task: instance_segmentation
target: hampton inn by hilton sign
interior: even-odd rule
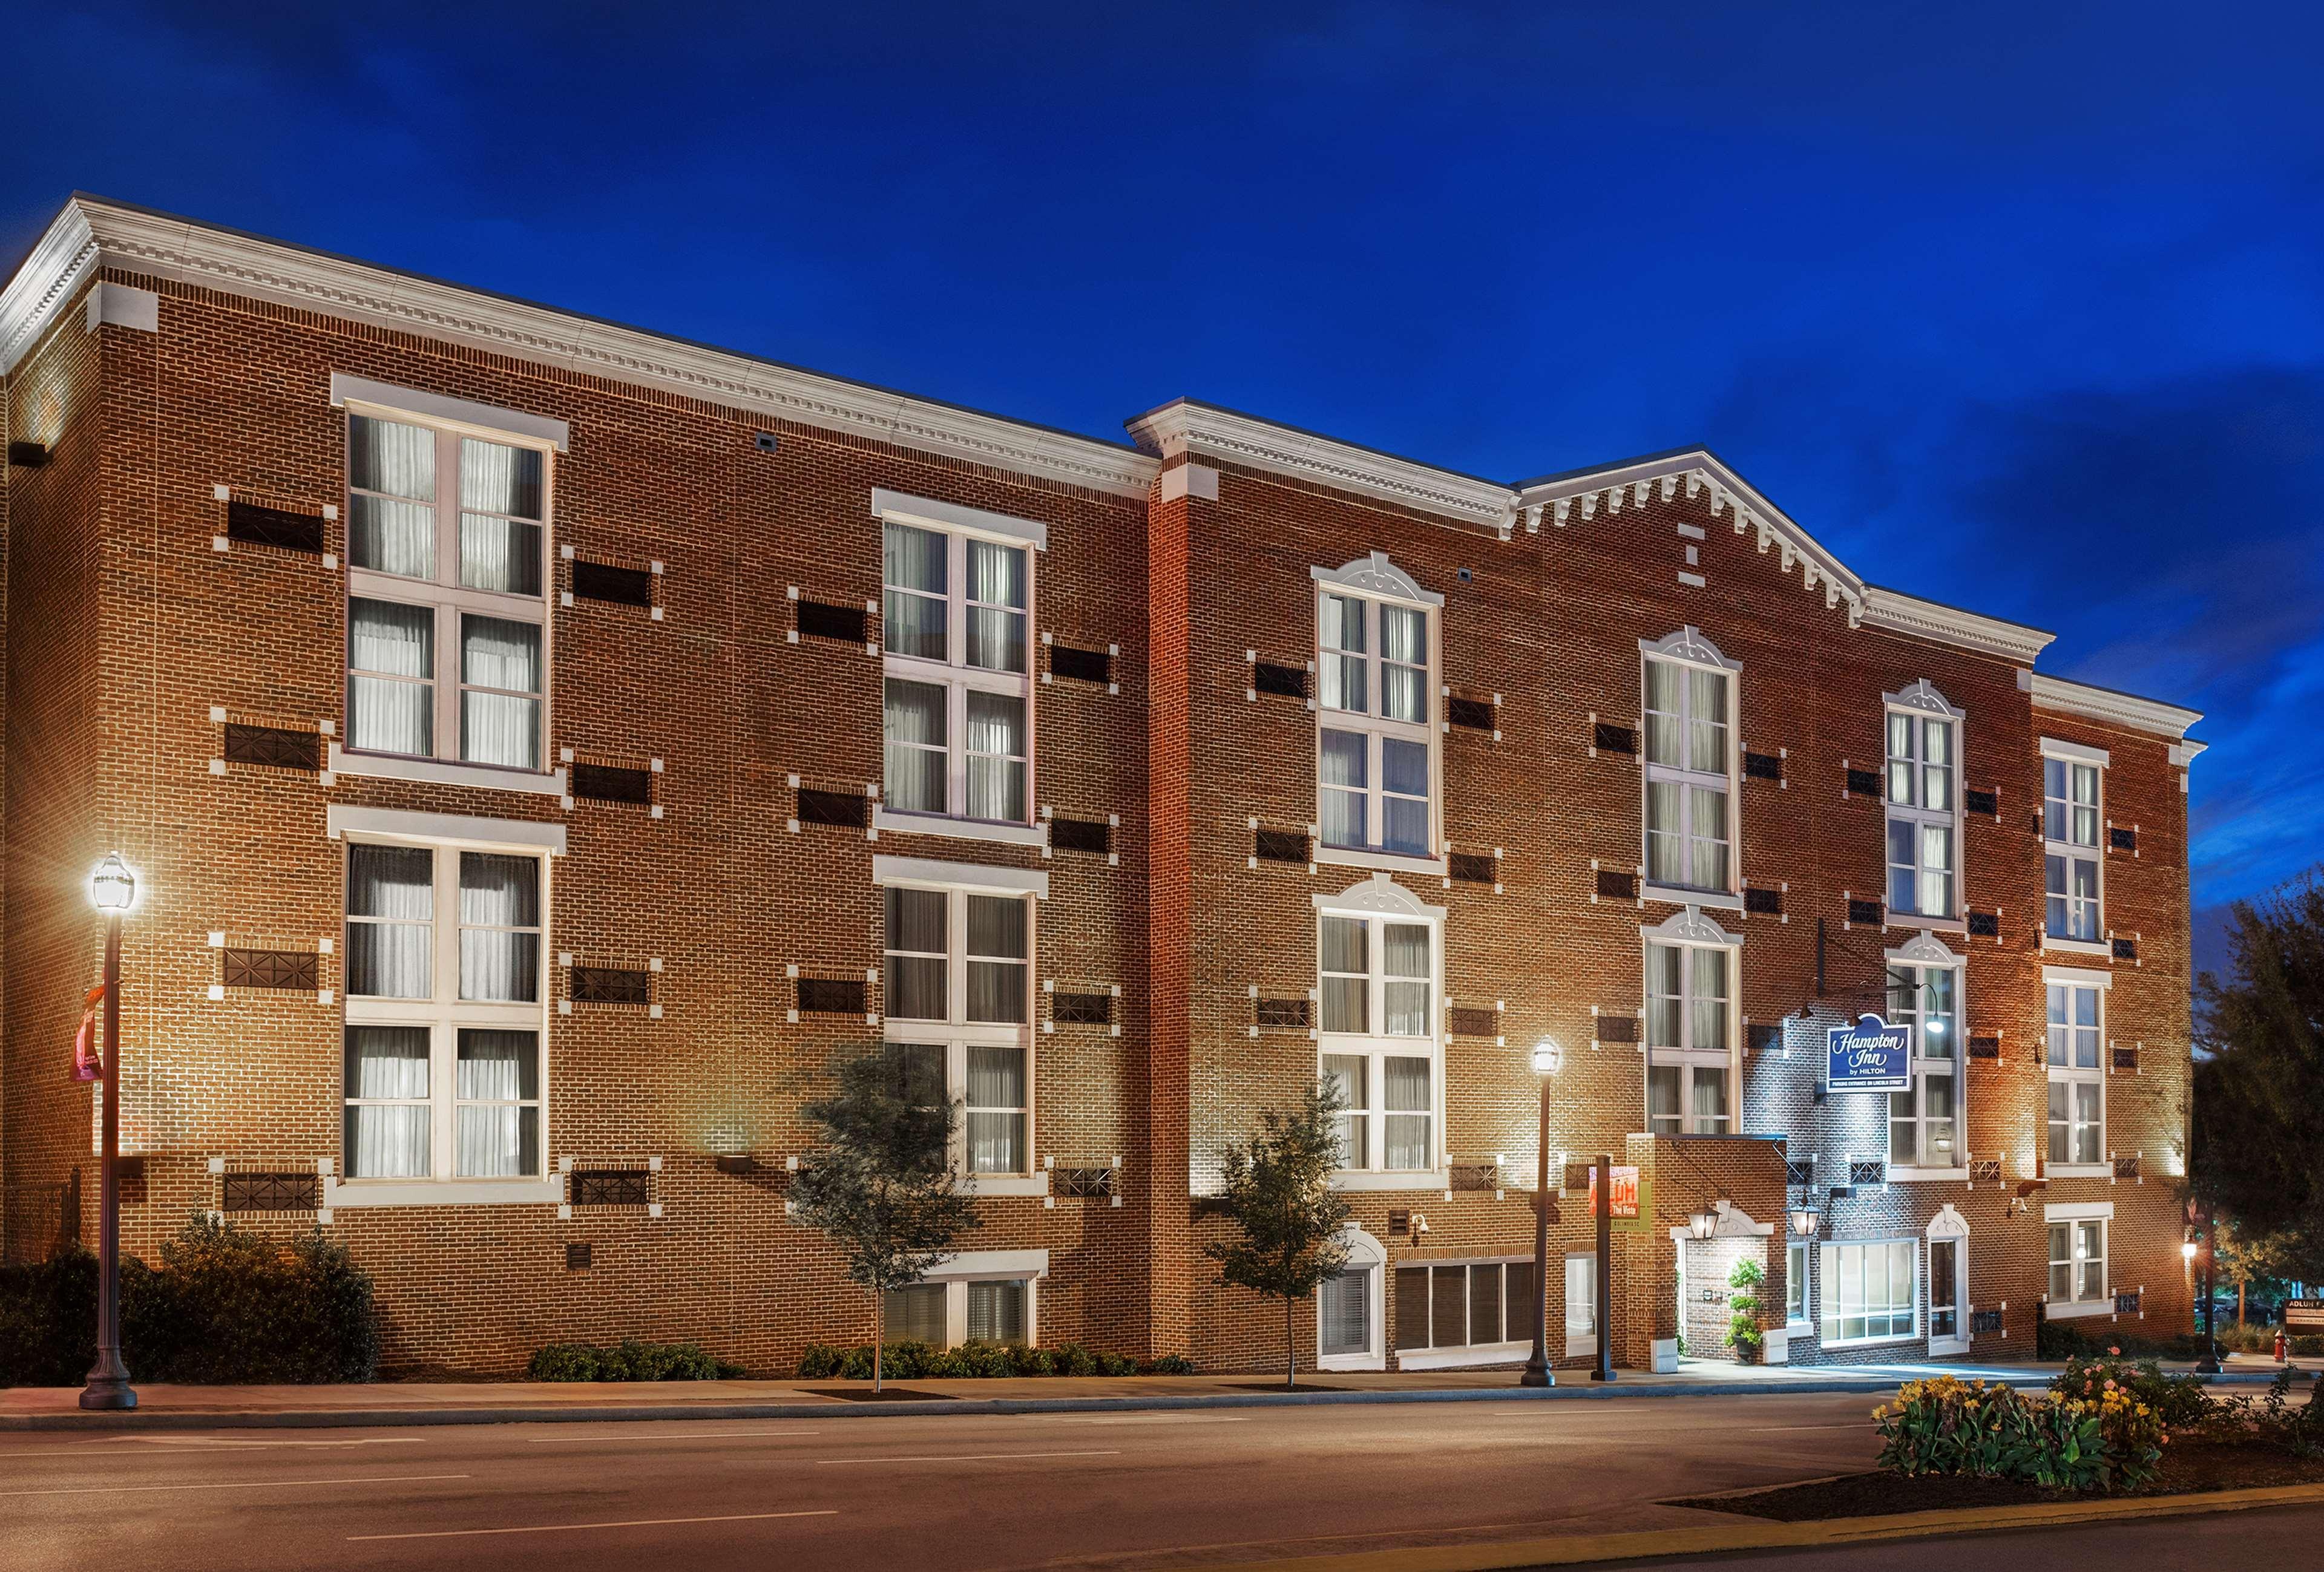
[[[1829,1032],[1827,1085],[1831,1092],[1891,1092],[1911,1090],[1909,1028],[1889,1025],[1876,1014],[1867,1014],[1853,1025],[1831,1027]]]

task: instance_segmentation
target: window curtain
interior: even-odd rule
[[[1698,771],[1724,774],[1728,768],[1727,727],[1728,681],[1724,674],[1691,668],[1687,673],[1690,703],[1689,742],[1689,768]]]
[[[1386,738],[1382,739],[1383,814],[1382,844],[1386,850],[1425,856],[1431,852],[1428,820],[1428,754],[1425,745]]]
[[[1689,785],[1691,869],[1687,882],[1698,888],[1724,891],[1728,886],[1728,803],[1726,791]]]
[[[1887,717],[1888,799],[1893,804],[1912,805],[1915,803],[1914,785],[1914,719],[1909,715],[1891,712]]]
[[[1344,1111],[1334,1119],[1341,1152],[1341,1165],[1351,1170],[1370,1167],[1367,1111],[1369,1108],[1368,1070],[1370,1062],[1361,1054],[1335,1054],[1323,1056],[1322,1079],[1337,1091]]]
[[[945,1289],[943,1283],[924,1283],[887,1290],[882,1297],[884,1338],[890,1345],[902,1341],[924,1342],[942,1348],[947,1342]]]
[[[1675,1048],[1682,1045],[1680,1013],[1682,949],[1667,944],[1653,944],[1647,950],[1647,1041],[1649,1047]]]
[[[1431,1010],[1430,929],[1423,924],[1388,924],[1383,933],[1385,1032],[1393,1036],[1427,1036],[1432,1034]]]
[[[966,664],[979,668],[1022,673],[1027,669],[1024,608],[1026,604],[1025,551],[973,538],[967,542],[969,586]]]
[[[1324,1032],[1359,1034],[1369,1032],[1369,970],[1367,926],[1361,920],[1326,916],[1320,919],[1321,1029]]]
[[[456,1129],[456,1172],[464,1177],[507,1177],[539,1173],[539,1043],[537,1034],[526,1031],[463,1029],[459,1032],[455,1089],[458,1103]]]
[[[883,530],[884,595],[883,630],[886,650],[896,655],[942,661],[949,659],[946,647],[947,537],[891,522]]]
[[[967,896],[967,1020],[979,1023],[1023,1024],[1027,1018],[1027,979],[1028,950],[1027,904],[1021,897],[999,897]]]
[[[1952,834],[1950,826],[1924,823],[1920,826],[1921,903],[1918,909],[1923,915],[1949,915],[1951,901]]]
[[[349,603],[351,745],[359,749],[423,756],[432,753],[434,612],[431,608],[357,598]]]
[[[1321,832],[1323,842],[1328,846],[1362,848],[1368,844],[1366,832],[1367,740],[1362,734],[1327,730],[1321,732],[1319,771],[1323,788]]]
[[[1647,763],[1682,768],[1685,762],[1681,742],[1681,723],[1683,668],[1668,661],[1648,660],[1646,666],[1646,740]]]
[[[1025,1312],[1026,1283],[1020,1280],[992,1282],[973,1282],[967,1284],[967,1335],[971,1340],[1019,1345],[1025,1340]]]
[[[347,988],[351,996],[424,998],[432,997],[431,966],[433,934],[433,853],[427,849],[357,843],[350,846],[348,869]]]
[[[349,1025],[345,1034],[345,1094],[347,1099],[413,1099],[401,1106],[359,1106],[351,1100],[346,1111],[345,1152],[351,1178],[425,1178],[429,1172],[430,1135],[429,1097],[429,1041],[426,1027]]]
[[[1925,749],[1922,805],[1932,810],[1949,810],[1951,805],[1951,726],[1949,722],[1930,721],[1924,726]]]
[[[1646,822],[1647,878],[1651,882],[1681,886],[1688,882],[1688,869],[1681,819],[1683,786],[1674,781],[1649,780],[1646,785]]]
[[[884,1053],[892,1080],[892,1093],[911,1108],[934,1108],[947,1101],[945,1065],[945,1049],[935,1043],[887,1043]]]
[[[350,556],[353,566],[423,579],[434,577],[435,515],[434,501],[435,434],[424,428],[355,415],[350,418]],[[366,492],[387,493],[383,496],[363,495]]]
[[[1688,952],[1692,977],[1690,1005],[1692,1031],[1688,1045],[1695,1050],[1723,1051],[1728,1047],[1727,951],[1713,948],[1691,948]]]
[[[1388,1056],[1382,1060],[1384,1106],[1387,1110],[1384,1160],[1387,1169],[1401,1171],[1424,1171],[1434,1166],[1429,1135],[1434,1107],[1430,1094],[1432,1061],[1422,1057]]]
[[[968,818],[1019,823],[1026,820],[1026,741],[1023,698],[970,690],[966,697]]]
[[[462,757],[471,762],[538,770],[540,758],[541,627],[536,624],[466,614],[462,619]]]
[[[463,438],[461,455],[461,501],[464,509],[538,520],[542,517],[543,459],[540,452],[474,438]]]
[[[1322,1350],[1325,1355],[1364,1354],[1370,1350],[1369,1311],[1370,1267],[1343,1270],[1324,1281],[1321,1290]]]
[[[1349,597],[1324,595],[1320,608],[1321,642],[1326,653],[1320,663],[1321,703],[1326,708],[1361,713],[1369,711],[1363,602]]]
[[[1385,606],[1380,610],[1382,657],[1382,713],[1390,719],[1423,724],[1427,720],[1425,614],[1410,609]]]
[[[532,857],[463,852],[460,874],[460,996],[464,1000],[532,1002],[539,999],[540,861]]]
[[[899,811],[941,814],[946,812],[947,734],[945,688],[936,685],[889,679],[885,685],[885,789],[889,806]]]
[[[1024,1051],[1021,1047],[971,1045],[966,1049],[965,1135],[971,1173],[1010,1174],[1024,1172],[1028,1168],[1025,1137],[1027,1095]]]
[[[1722,1133],[1727,1126],[1727,1080],[1723,1071],[1697,1065],[1692,1070],[1692,1127],[1697,1133],[1711,1134]]]
[[[946,894],[937,891],[890,887],[886,892],[887,940],[889,971],[888,1013],[896,1019],[945,1020],[948,1015],[946,994]]]
[[[469,588],[536,597],[541,593],[541,529],[538,524],[463,512],[460,521],[461,584]]]
[[[1680,1066],[1655,1065],[1649,1068],[1647,1078],[1647,1105],[1650,1130],[1656,1134],[1677,1134],[1681,1128]]]

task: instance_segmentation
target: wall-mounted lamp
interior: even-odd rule
[[[1706,1240],[1711,1238],[1716,1227],[1717,1218],[1713,1211],[1706,1208],[1691,1214],[1688,1220],[1689,1230],[1696,1240]]]
[[[1793,1210],[1790,1214],[1790,1222],[1793,1234],[1799,1238],[1812,1238],[1817,1234],[1820,1221],[1819,1214],[1813,1209],[1801,1208]]]

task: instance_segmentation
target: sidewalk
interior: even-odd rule
[[[1900,1364],[1792,1368],[1689,1361],[1674,1375],[1620,1370],[1612,1384],[1592,1383],[1586,1371],[1559,1371],[1553,1389],[1522,1388],[1516,1370],[1301,1374],[1301,1392],[1283,1393],[1280,1378],[1262,1372],[1197,1376],[1068,1377],[890,1382],[916,1397],[870,1402],[842,1394],[869,1393],[869,1382],[749,1380],[625,1384],[500,1382],[254,1386],[140,1386],[140,1408],[125,1414],[78,1410],[77,1388],[0,1389],[0,1431],[73,1429],[350,1428],[378,1426],[703,1419],[779,1419],[1193,1409],[1450,1402],[1545,1402],[1620,1398],[1891,1393],[1903,1381],[1939,1374],[2039,1387],[2062,1367],[2052,1362],[1984,1365]],[[2276,1368],[2272,1363],[2236,1366],[2218,1380],[2233,1384],[2264,1384]]]

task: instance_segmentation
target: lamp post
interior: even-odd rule
[[[1537,1147],[1536,1208],[1536,1273],[1533,1310],[1533,1349],[1519,1380],[1522,1387],[1549,1387],[1554,1384],[1547,1362],[1545,1304],[1548,1249],[1550,1110],[1552,1083],[1562,1064],[1562,1048],[1554,1039],[1545,1038],[1532,1049],[1531,1066],[1540,1083],[1540,1112]]]
[[[82,1409],[126,1411],[137,1403],[119,1347],[118,1181],[120,1045],[120,950],[123,916],[137,898],[136,878],[117,853],[110,853],[91,876],[89,887],[92,902],[106,915],[106,930],[104,970],[99,1274],[96,1357],[78,1401]]]
[[[2217,1374],[2222,1372],[2216,1338],[2215,1251],[2216,1215],[2207,1215],[2204,1220],[2200,1248],[2202,1270],[2204,1349],[2202,1357],[2194,1367],[2198,1374]],[[2191,1239],[2182,1247],[2191,1261],[2197,1249],[2196,1242]]]

